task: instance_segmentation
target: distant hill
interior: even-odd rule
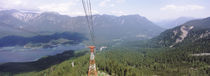
[[[182,24],[184,24],[184,23],[194,19],[196,18],[190,17],[179,17],[179,18],[172,20],[165,20],[158,22],[156,22],[156,24],[164,28],[168,29],[173,28]]]
[[[27,12],[23,12],[15,10],[2,10],[4,11],[0,11],[0,29],[5,29],[0,31],[2,33],[0,37],[7,36],[13,34],[11,35],[31,36],[30,32],[37,32],[35,33],[42,34],[51,34],[57,32],[67,32],[65,31],[84,33],[82,34],[88,35],[88,27],[84,16],[72,17],[65,15],[61,15],[57,13],[49,12],[41,13]],[[160,35],[158,34],[164,30],[164,29],[156,25],[144,17],[137,15],[116,16],[108,15],[95,15],[93,16],[94,22],[94,27],[96,36],[98,40],[99,41],[112,40],[117,39],[124,40],[128,39],[133,40],[131,39],[136,39],[138,40],[151,38],[155,36]],[[25,34],[25,33],[23,35],[23,32],[29,32],[30,33]]]
[[[83,34],[75,33],[65,32],[63,33],[57,33],[49,35],[39,35],[31,37],[14,36],[8,36],[1,38],[0,39],[0,47],[16,46],[32,47],[48,47],[60,44],[76,44],[80,43],[84,40],[88,40],[87,39]]]
[[[209,47],[210,45],[210,17],[207,18],[194,20],[193,20],[176,27],[171,29],[169,29],[163,32],[157,37],[152,39],[156,44],[160,46],[160,45],[164,47],[182,47],[186,46],[190,47],[195,48],[195,47],[200,48],[206,51],[209,51],[206,49],[210,49]]]

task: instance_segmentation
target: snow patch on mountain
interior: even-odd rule
[[[16,12],[12,14],[12,16],[22,21],[26,22],[35,18],[39,16],[41,14],[35,13],[26,13],[20,12]]]

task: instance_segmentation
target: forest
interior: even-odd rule
[[[197,48],[190,48],[192,49],[186,48],[147,48],[129,47],[123,46],[125,47],[121,47],[117,46],[119,47],[114,47],[107,49],[103,51],[98,51],[97,50],[95,60],[96,58],[96,63],[99,76],[104,76],[108,75],[115,76],[155,76],[153,75],[162,76],[209,76],[210,74],[210,56],[192,56],[191,53]],[[8,76],[12,75],[17,76],[67,76],[84,76],[87,74],[89,62],[89,53],[80,56],[76,58],[71,58],[59,64],[54,65],[46,69],[39,71],[25,72],[13,74],[9,73],[1,74],[4,76]],[[75,54],[80,53],[88,52],[88,49],[87,49],[75,52]]]

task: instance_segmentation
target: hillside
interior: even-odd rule
[[[210,32],[210,19],[208,16],[208,18],[193,20],[176,27],[171,29],[169,29],[163,32],[157,37],[153,38],[152,41],[159,46],[168,47],[177,47],[182,46],[195,47],[199,47],[201,46],[205,47],[205,49],[204,48],[203,49],[203,50],[208,51],[206,50],[204,50],[210,48],[206,47],[210,45],[209,42],[210,34],[209,30]]]

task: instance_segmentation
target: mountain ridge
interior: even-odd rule
[[[88,35],[88,30],[86,25],[86,21],[84,16],[71,17],[66,15],[61,15],[58,13],[47,12],[43,13],[28,13],[12,10],[14,11],[9,12],[9,11],[2,13],[0,10],[0,17],[1,21],[0,22],[10,25],[13,27],[21,29],[26,29],[31,31],[36,32],[41,34],[41,32],[49,33],[62,32],[70,31],[71,32],[77,32],[82,33]],[[164,30],[164,29],[156,25],[152,22],[147,19],[146,18],[139,15],[114,16],[112,15],[93,15],[94,22],[95,24],[93,25],[95,29],[96,33],[95,32],[96,35],[99,39],[99,41],[105,40],[122,39],[147,39],[156,36],[162,31]],[[14,15],[12,15],[12,14],[15,13],[19,13]],[[142,34],[142,37],[138,37],[141,36]]]

